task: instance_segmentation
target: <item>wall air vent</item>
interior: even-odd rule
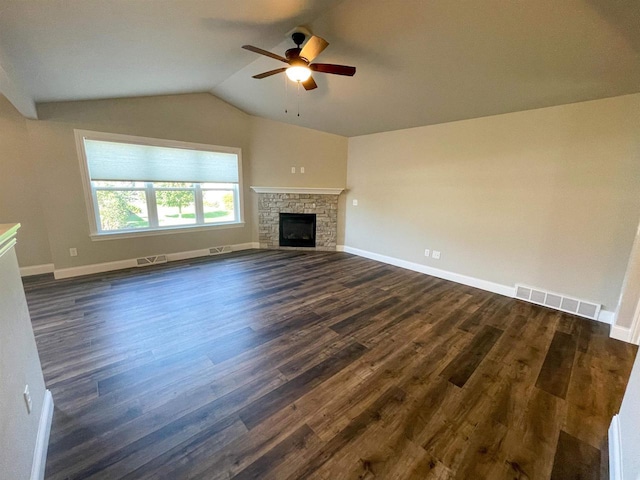
[[[565,312],[592,319],[597,320],[602,305],[550,292],[533,287],[516,284],[516,298],[522,300],[541,305]]]
[[[215,247],[209,248],[209,254],[212,255],[217,255],[225,253],[229,253],[233,251],[232,250],[231,246],[222,246],[220,247]]]
[[[136,260],[137,266],[144,266],[156,264],[167,263],[167,259],[166,255],[159,255],[155,256],[151,256],[138,258]]]

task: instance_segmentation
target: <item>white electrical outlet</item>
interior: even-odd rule
[[[353,199],[352,204],[354,206],[358,206],[358,201],[357,199]]]
[[[76,257],[78,255],[77,248],[70,248],[69,251],[70,256],[72,257]]]
[[[24,393],[24,397],[28,414],[30,414],[32,410],[32,400],[31,398],[28,383],[25,387]]]
[[[439,251],[434,250],[432,253],[432,257],[433,259],[437,259],[439,260],[441,256],[441,252]]]
[[[297,167],[293,166],[291,168],[291,173],[294,174],[296,173],[296,168]]]
[[[303,174],[305,173],[305,167],[300,167],[300,173]]]
[[[429,257],[430,255],[430,251],[429,249],[425,249],[424,253],[425,257]]]

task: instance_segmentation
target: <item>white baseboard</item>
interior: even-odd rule
[[[615,312],[614,311],[610,311],[604,310],[601,309],[598,316],[597,320],[600,322],[605,323],[611,325],[614,323],[615,316]]]
[[[451,281],[473,287],[510,297],[515,297],[515,288],[481,279],[439,269],[420,264],[399,259],[347,246],[343,246],[343,251],[349,253],[385,263]]]
[[[199,250],[171,253],[166,255],[167,261],[171,262],[172,261],[183,260],[205,256],[209,256],[209,249],[199,249]]]
[[[138,266],[135,259],[124,260],[87,265],[54,270],[54,277],[57,279],[61,279],[93,274],[117,270],[130,268]]]
[[[620,436],[620,432],[619,415],[615,415],[612,419],[608,433],[609,455],[609,464],[610,480],[623,480],[621,443]]]
[[[252,249],[257,249],[261,248],[259,242],[249,242],[247,243],[232,245],[232,250],[234,251],[238,251]]]
[[[623,327],[615,325],[611,325],[610,337],[619,340],[631,343],[632,339],[632,333],[630,328]]]
[[[94,264],[53,270],[55,279],[61,279],[106,272],[111,271],[137,267],[136,259],[127,259],[117,261]],[[208,248],[196,250],[166,254],[168,262],[200,257],[211,255]],[[236,244],[230,246],[232,251],[238,251],[250,249],[259,248],[259,243],[255,242],[247,242],[249,243]]]
[[[54,409],[53,399],[50,391],[46,389],[39,423],[30,479],[33,480],[44,480],[46,462],[48,446]]]
[[[21,277],[45,274],[54,272],[54,264],[50,263],[48,264],[43,264],[24,267],[20,267],[20,273]]]

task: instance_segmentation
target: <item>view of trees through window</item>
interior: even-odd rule
[[[236,221],[236,186],[228,184],[165,182],[123,182],[93,181],[92,186],[97,201],[100,230],[105,231],[131,230],[160,227],[192,226],[199,224],[210,224]]]

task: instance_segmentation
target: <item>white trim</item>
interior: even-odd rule
[[[72,267],[54,270],[54,275],[55,279],[62,279],[105,272],[136,267],[137,265],[135,258],[124,260],[87,265],[76,267]]]
[[[234,228],[241,228],[245,226],[245,222],[227,223],[204,225],[196,225],[189,227],[166,227],[159,229],[147,229],[136,231],[132,231],[108,233],[91,234],[90,237],[92,241],[102,241],[149,236],[150,236],[185,233],[213,230],[218,230]]]
[[[343,245],[336,245],[336,251],[339,252],[345,252],[345,246]]]
[[[52,395],[50,391],[46,389],[39,422],[30,479],[33,480],[44,480],[46,462],[49,440],[54,409],[54,405]]]
[[[640,300],[639,298],[634,314],[632,321],[632,325],[630,329],[630,341],[636,345],[640,344]]]
[[[271,187],[251,186],[250,188],[257,193],[277,193],[300,194],[336,195],[338,195],[345,190],[342,188],[322,188],[300,187]]]
[[[207,249],[202,249],[168,254],[164,255],[167,257],[167,261],[171,262],[172,261],[182,260],[206,256],[212,255],[211,254],[208,247]],[[260,248],[258,243],[249,242],[247,243],[230,245],[232,251],[238,251],[251,249],[256,248]]]
[[[511,297],[515,297],[515,288],[481,279],[439,269],[375,253],[347,246],[344,246],[344,251],[353,254],[392,265],[448,280],[506,296]]]
[[[615,312],[601,309],[598,316],[597,321],[611,325],[613,325],[615,317]]]
[[[54,278],[61,279],[106,272],[111,271],[137,267],[138,265],[135,258],[122,260],[81,266],[54,270]],[[168,262],[179,260],[201,257],[210,255],[209,248],[203,249],[165,254]],[[259,248],[259,243],[255,242],[248,242],[246,243],[230,245],[232,251],[238,251]]]
[[[25,277],[29,276],[45,274],[54,272],[54,268],[55,268],[53,263],[47,263],[49,264],[31,265],[33,266],[20,267],[20,273],[21,277]]]
[[[231,245],[233,251],[238,251],[252,249],[257,249],[261,248],[259,242],[248,242],[241,244]]]
[[[610,337],[619,340],[626,342],[631,343],[631,332],[630,328],[618,326],[619,325],[612,325],[610,331]]]
[[[624,480],[623,470],[622,455],[620,433],[619,415],[615,415],[612,419],[608,433],[609,455],[609,464],[610,480]]]
[[[178,252],[170,254],[165,255],[168,262],[188,259],[206,256],[210,254],[208,249],[198,249],[200,250],[195,250],[182,252]]]

